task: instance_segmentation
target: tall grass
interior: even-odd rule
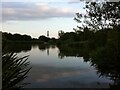
[[[2,58],[2,90],[12,90],[16,88],[17,88],[17,90],[23,87],[24,87],[25,83],[21,82],[27,77],[27,74],[30,70],[32,68],[28,67],[29,63],[28,60],[27,62],[28,56],[20,57],[16,56],[18,55],[13,52],[9,53],[4,53],[4,49],[3,51]]]

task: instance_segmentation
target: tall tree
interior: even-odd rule
[[[120,24],[120,1],[118,2],[86,2],[86,4],[84,8],[85,10],[86,8],[86,13],[85,15],[78,13],[76,13],[76,17],[73,19],[80,23],[82,23],[82,27],[76,26],[80,29],[82,29],[88,27],[88,28],[96,31],[97,30],[108,28],[112,28],[116,26],[119,26]],[[83,21],[80,19],[84,18],[84,20]]]

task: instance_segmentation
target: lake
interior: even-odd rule
[[[25,88],[108,88],[110,83],[111,85],[113,82],[113,81],[106,77],[100,77],[99,73],[97,73],[98,70],[93,66],[91,66],[92,62],[85,62],[83,57],[71,55],[70,56],[66,55],[66,56],[62,54],[58,47],[53,45],[49,46],[39,45],[35,45],[28,47],[24,47],[29,49],[22,50],[22,49],[17,52],[19,57],[20,56],[30,55],[28,61],[30,61],[30,65],[32,68],[28,74],[28,77],[23,81],[31,84],[26,85]],[[73,51],[72,53],[74,53]]]

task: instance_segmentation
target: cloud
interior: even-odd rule
[[[81,0],[68,0],[68,3],[80,3]]]
[[[74,17],[74,15],[76,11],[77,10],[71,9],[73,8],[61,7],[63,8],[59,7],[55,7],[51,6],[46,3],[28,3],[18,2],[20,3],[16,2],[4,2],[2,6],[2,11],[3,21],[16,20],[35,20],[46,19],[58,17]]]

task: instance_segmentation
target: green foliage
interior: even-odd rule
[[[83,15],[79,13],[76,13],[76,17],[73,19],[75,20],[79,23],[82,23],[82,27],[79,26],[78,30],[83,29],[87,27],[91,30],[97,31],[98,30],[108,28],[114,28],[112,27],[120,25],[120,1],[118,2],[86,2],[86,5],[84,9],[86,9],[86,13],[87,14]],[[80,20],[83,18],[84,18],[84,21]]]
[[[47,37],[42,35],[42,36],[39,37],[39,41],[47,42],[51,39]]]
[[[58,32],[58,34],[59,38],[64,35],[64,30],[63,32],[62,30]]]
[[[25,56],[20,58],[16,55],[18,54],[11,53],[7,53],[3,51],[5,50],[3,48],[2,57],[2,90],[12,90],[16,88],[19,89],[23,87],[24,87],[25,83],[22,83],[22,82],[27,76],[27,74],[31,68],[28,67],[29,63],[27,60],[28,58],[28,56]]]
[[[14,41],[28,41],[32,40],[31,36],[27,35],[14,34],[4,32],[3,34],[2,32],[2,36],[3,40]]]
[[[76,33],[72,32],[67,32],[65,33],[58,39],[62,41],[63,40],[71,40],[72,41],[77,40],[77,36]]]
[[[39,36],[39,39],[35,38],[31,38],[31,36],[24,34],[26,35],[14,34],[9,33],[5,32],[2,32],[2,44],[6,43],[7,44],[27,44],[25,45],[30,44],[30,45],[33,44],[42,44],[46,43],[55,44],[57,40],[58,39],[53,38],[55,37],[50,38],[42,35],[43,36]]]

